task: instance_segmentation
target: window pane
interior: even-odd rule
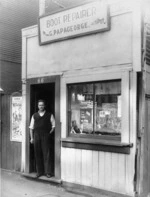
[[[99,134],[100,135],[104,134],[115,135],[119,135],[121,132],[121,81],[112,81],[110,82],[106,82],[96,83],[95,86],[95,96],[96,100],[95,109],[95,134]]]
[[[74,134],[84,134],[100,135],[98,136],[105,135],[111,135],[120,136],[121,132],[121,80],[114,80],[112,81],[106,81],[84,84],[86,83],[72,85],[68,85],[68,125],[69,133]]]
[[[69,113],[68,115],[70,116],[69,121],[69,129],[71,133],[78,134],[89,134],[93,133],[93,91],[93,84],[82,84],[80,85],[70,85],[68,86],[69,102]]]

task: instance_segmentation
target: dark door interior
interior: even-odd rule
[[[44,83],[46,84],[41,84],[31,85],[31,89],[30,96],[31,100],[30,101],[30,117],[36,112],[38,111],[38,100],[40,99],[44,99],[46,102],[46,110],[47,112],[51,112],[54,116],[55,118],[55,83]],[[30,173],[32,172],[36,172],[36,166],[34,154],[34,148],[32,144],[30,144]],[[54,165],[54,146],[54,139],[55,139],[53,135],[53,139],[51,143],[51,148],[53,148],[53,154],[51,154],[51,165],[55,166]]]

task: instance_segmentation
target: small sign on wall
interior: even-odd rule
[[[106,31],[110,29],[109,20],[108,9],[106,4],[100,1],[96,1],[90,3],[73,8],[65,10],[46,16],[39,18],[39,40],[41,45],[44,44],[70,38],[84,35],[103,31]]]
[[[14,96],[13,98],[12,96],[11,105],[11,140],[13,141],[17,141],[21,142],[22,140],[22,96]]]

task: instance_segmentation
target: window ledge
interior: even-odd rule
[[[130,148],[134,146],[133,145],[132,143],[124,143],[116,141],[105,140],[93,139],[77,138],[73,138],[69,137],[67,138],[63,138],[61,139],[62,143],[62,147],[73,148],[79,149],[92,150],[108,152],[121,153],[126,154],[130,154]]]

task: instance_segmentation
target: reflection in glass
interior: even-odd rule
[[[113,81],[109,81],[92,83],[88,83],[68,85],[68,129],[71,134],[79,134],[112,135],[120,135],[121,131],[121,80],[117,80]]]

